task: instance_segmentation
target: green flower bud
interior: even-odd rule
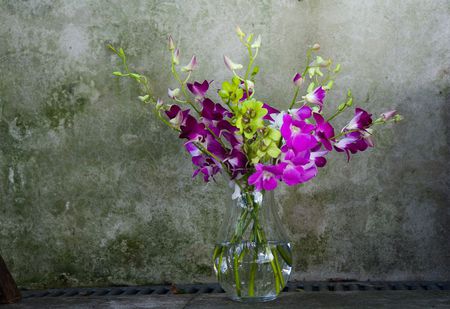
[[[338,63],[333,71],[335,73],[339,73],[341,69],[341,65],[339,64]]]
[[[261,35],[258,35],[258,36],[251,46],[251,48],[256,48],[254,49],[260,48],[261,44],[261,39],[262,41]]]
[[[245,33],[243,32],[239,26],[236,26],[236,32],[240,38],[244,38],[245,37]]]
[[[149,95],[144,95],[146,96],[138,96],[139,100],[143,102],[147,101],[147,100],[149,97]]]
[[[174,50],[175,48],[175,44],[173,39],[171,35],[169,35],[168,42],[168,47],[170,51]]]
[[[328,90],[332,89],[333,85],[334,85],[334,81],[333,80],[329,81],[325,87],[324,86],[325,90]]]
[[[222,89],[221,89],[218,94],[219,94],[219,96],[223,99],[229,98],[229,94],[226,90]]]

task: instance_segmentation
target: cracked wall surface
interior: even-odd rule
[[[322,54],[342,64],[342,72],[327,100],[326,109],[330,115],[351,87],[357,105],[378,114],[393,107],[404,115],[405,121],[395,126],[385,128],[375,135],[376,148],[353,156],[349,165],[342,154],[331,155],[327,166],[312,182],[293,188],[281,187],[276,193],[281,215],[290,233],[296,258],[294,279],[316,279],[341,278],[399,280],[441,280],[450,278],[449,143],[450,4],[447,0],[425,1],[288,0],[276,1],[207,1],[103,1],[3,0],[0,4],[0,250],[20,285],[26,287],[89,286],[97,285],[213,281],[211,254],[229,193],[226,187],[191,178],[193,169],[180,141],[137,100],[138,88],[132,83],[111,76],[120,64],[105,46],[109,43],[125,48],[133,67],[149,76],[153,90],[158,96],[166,97],[167,88],[177,85],[171,80],[166,39],[171,32],[181,49],[183,63],[195,52],[199,61],[199,69],[193,76],[198,79],[224,80],[230,76],[223,64],[222,55],[227,54],[237,62],[245,62],[245,54],[234,32],[236,23],[245,31],[262,34],[263,43],[257,62],[262,68],[257,80],[258,97],[280,108],[287,107],[292,97],[291,77],[304,65],[306,46],[320,41]],[[337,121],[342,125],[350,118],[349,114]]]

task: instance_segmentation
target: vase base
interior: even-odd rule
[[[268,295],[270,296],[254,297],[232,297],[231,299],[234,301],[245,303],[251,303],[268,302],[276,299],[277,297],[277,295]]]

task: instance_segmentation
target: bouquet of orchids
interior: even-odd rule
[[[121,58],[123,65],[123,72],[113,72],[114,75],[133,79],[141,85],[144,92],[138,99],[153,106],[152,110],[161,121],[178,133],[195,166],[194,176],[201,174],[206,182],[213,180],[218,173],[227,173],[235,189],[233,197],[246,205],[240,207],[240,213],[226,242],[216,246],[214,253],[215,268],[222,286],[236,299],[259,296],[277,295],[285,285],[291,270],[292,260],[289,245],[275,244],[261,222],[259,212],[261,208],[261,192],[274,190],[280,181],[290,186],[307,182],[316,176],[319,169],[326,165],[326,155],[334,150],[345,154],[350,161],[350,155],[374,146],[372,139],[372,128],[377,125],[399,121],[402,117],[393,110],[383,113],[374,121],[371,114],[359,107],[355,108],[353,118],[339,131],[335,130],[331,121],[352,107],[354,99],[350,90],[335,112],[325,115],[324,100],[327,94],[333,87],[334,79],[340,70],[340,65],[333,65],[331,60],[325,60],[317,54],[321,47],[316,43],[307,50],[306,64],[302,72],[296,73],[292,80],[293,96],[284,112],[256,98],[255,80],[260,68],[254,64],[261,45],[261,36],[246,35],[237,27],[238,38],[248,52],[249,61],[246,68],[224,56],[224,63],[232,74],[231,78],[209,93],[216,97],[208,96],[208,90],[217,84],[207,80],[200,82],[191,80],[191,74],[198,66],[196,56],[192,57],[188,64],[180,67],[180,50],[176,47],[173,38],[169,36],[168,48],[171,53],[171,71],[179,86],[168,89],[168,96],[172,101],[171,105],[164,103],[162,99],[153,97],[147,76],[129,70],[124,50],[108,46]],[[262,265],[269,265],[273,284],[262,274]],[[267,281],[275,289],[270,293]],[[250,263],[243,262],[245,258],[250,258]],[[244,265],[250,265],[247,273]],[[249,279],[245,284],[243,277]]]
[[[173,38],[169,36],[168,48],[171,53],[171,72],[180,86],[168,89],[168,97],[173,100],[173,104],[165,104],[162,99],[153,97],[146,76],[129,70],[125,53],[122,49],[109,48],[119,56],[123,64],[124,72],[113,72],[115,76],[131,78],[141,84],[145,93],[138,98],[143,102],[154,105],[153,111],[166,125],[179,133],[179,138],[185,140],[184,146],[192,157],[192,162],[195,167],[194,176],[201,174],[206,182],[212,180],[217,173],[226,172],[235,185],[235,196],[245,191],[255,191],[274,190],[280,181],[290,186],[306,182],[315,177],[319,169],[326,165],[326,155],[332,151],[343,152],[350,160],[350,155],[374,146],[372,138],[372,126],[398,121],[402,118],[394,110],[383,113],[374,121],[371,114],[359,107],[355,108],[353,118],[337,133],[330,121],[353,106],[353,97],[349,89],[345,100],[332,115],[326,117],[324,111],[324,100],[328,91],[333,88],[334,79],[340,70],[340,65],[332,66],[332,62],[314,54],[321,48],[316,43],[307,50],[306,65],[302,73],[296,73],[292,80],[294,90],[293,97],[286,111],[280,111],[268,103],[258,100],[255,95],[255,78],[260,70],[254,63],[261,45],[261,36],[246,35],[237,27],[238,37],[248,52],[249,60],[244,73],[239,74],[245,67],[224,56],[225,66],[232,72],[232,79],[222,83],[220,88],[214,91],[220,98],[221,102],[214,101],[206,95],[213,81],[190,82],[191,74],[198,66],[196,56],[193,56],[188,64],[178,69],[180,61],[180,50],[176,47]],[[300,89],[307,83],[305,96],[299,96]]]

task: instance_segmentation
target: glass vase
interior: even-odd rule
[[[291,246],[279,217],[274,198],[273,190],[264,193],[251,191],[241,194],[231,202],[221,227],[213,256],[215,270],[219,283],[231,299],[246,302],[260,302],[274,300],[285,286],[289,278],[292,267],[292,259]]]

